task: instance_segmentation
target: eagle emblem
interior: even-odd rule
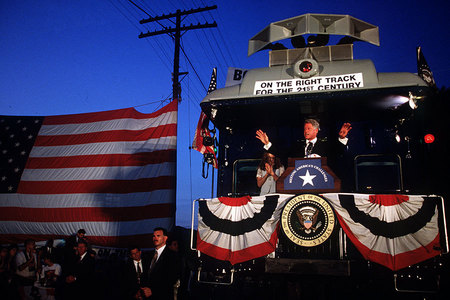
[[[309,233],[314,232],[322,226],[322,222],[321,221],[317,222],[318,214],[319,214],[319,210],[311,206],[304,206],[296,210],[296,214],[301,225],[300,229],[304,231],[306,234],[311,234]]]

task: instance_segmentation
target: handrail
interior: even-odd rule
[[[441,201],[442,214],[443,226],[445,241],[445,250],[447,251],[443,251],[442,254],[448,254],[450,250],[449,249],[449,242],[447,228],[447,224],[445,210],[446,212],[445,207],[444,200],[442,196],[438,196],[436,197],[440,197]],[[437,195],[433,195],[431,196],[435,196]]]
[[[196,251],[198,250],[193,246],[194,234],[194,221],[195,203],[200,200],[204,200],[203,198],[199,198],[194,200],[193,200],[192,204],[191,217],[191,227],[190,246],[191,250]]]

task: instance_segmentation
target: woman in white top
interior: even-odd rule
[[[265,152],[258,168],[256,177],[258,186],[261,190],[260,195],[270,194],[276,192],[276,182],[281,174],[285,171],[284,167],[281,163],[279,158],[268,152]]]

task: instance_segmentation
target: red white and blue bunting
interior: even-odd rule
[[[223,197],[199,201],[199,217],[198,226],[197,249],[201,252],[217,259],[229,261],[232,265],[242,262],[264,256],[275,251],[278,238],[278,231],[280,215],[282,209],[287,200],[294,195],[280,194],[275,194],[255,197],[248,196],[239,198],[231,198]]]
[[[397,270],[431,258],[441,253],[438,222],[438,209],[437,204],[440,198],[434,197],[403,195],[379,195],[330,193],[322,195],[333,207],[341,226],[349,238],[365,259],[381,264],[393,270]],[[225,197],[203,200],[199,201],[199,221],[198,226],[197,249],[201,252],[217,259],[229,261],[232,265],[267,255],[275,250],[278,238],[279,219],[283,207],[293,195],[281,194],[272,194],[256,197],[229,198]]]
[[[390,195],[343,194],[323,194],[333,207],[337,215],[340,224],[349,238],[365,259],[381,264],[393,270],[398,270],[439,255],[441,251],[439,240],[438,211],[437,204],[440,197],[432,197],[394,194]]]

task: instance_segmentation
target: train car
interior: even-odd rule
[[[269,51],[269,67],[247,70],[240,83],[210,92],[199,105],[219,134],[212,139],[212,146],[218,148],[217,199],[197,199],[193,205],[193,214],[199,211],[199,223],[216,217],[223,224],[204,228],[199,224],[196,247],[199,251],[198,285],[212,286],[210,297],[219,299],[232,296],[236,298],[293,299],[310,297],[317,299],[392,296],[442,297],[442,280],[447,280],[445,259],[448,248],[444,195],[436,195],[434,188],[440,180],[436,171],[443,158],[433,146],[433,136],[429,135],[426,118],[418,111],[436,96],[436,89],[417,74],[402,72],[378,72],[370,59],[355,59],[352,51],[356,41],[379,45],[379,27],[347,15],[306,14],[270,24],[249,40],[248,55],[261,51]],[[205,235],[224,227],[224,236],[237,237],[250,220],[260,218],[269,204],[270,196],[261,196],[256,181],[256,173],[264,151],[263,144],[256,136],[256,131],[261,129],[280,150],[289,149],[303,137],[304,119],[314,119],[320,122],[319,140],[333,144],[343,123],[351,126],[344,152],[327,159],[289,156],[288,151],[280,151],[280,158],[287,171],[278,179],[276,194],[278,202],[275,224],[276,238],[274,252],[242,262],[251,248],[242,248],[242,260],[224,252],[220,233],[207,242]],[[364,244],[355,232],[361,224],[369,234],[375,234],[375,241],[386,237],[388,245],[397,245],[398,252],[409,239],[397,232],[400,227],[423,222],[412,220],[424,211],[427,202],[432,204],[426,222],[435,220],[433,233],[423,233],[435,243],[419,254],[423,259],[399,263],[403,254],[391,254],[395,263],[382,265],[376,244]],[[394,218],[393,224],[375,219],[375,209],[386,208],[379,214],[389,214],[420,198],[406,216]],[[217,206],[228,203],[230,216],[227,220],[214,216],[213,205],[207,206],[215,200],[216,212],[222,209]],[[313,186],[311,177],[329,174],[333,186]],[[299,173],[305,170],[299,163],[313,165],[317,160],[321,164],[314,169],[325,169],[324,173]],[[244,207],[243,202],[254,203],[254,212],[247,217],[235,207]],[[348,202],[355,203],[362,198],[375,205],[369,208],[349,207]],[[288,188],[289,176],[297,178],[297,188]],[[289,38],[293,47],[289,49],[276,42]],[[314,227],[323,229],[325,236],[311,236]],[[354,223],[345,220],[346,213],[354,210]],[[423,228],[419,226],[404,235],[418,235]],[[236,243],[252,243],[243,234]],[[301,174],[308,175],[309,182],[298,182]],[[378,230],[370,227],[375,223],[386,228]],[[335,38],[336,45],[328,45]],[[214,157],[204,156],[210,162]],[[317,218],[319,211],[325,216]],[[211,251],[201,251],[209,247]]]

